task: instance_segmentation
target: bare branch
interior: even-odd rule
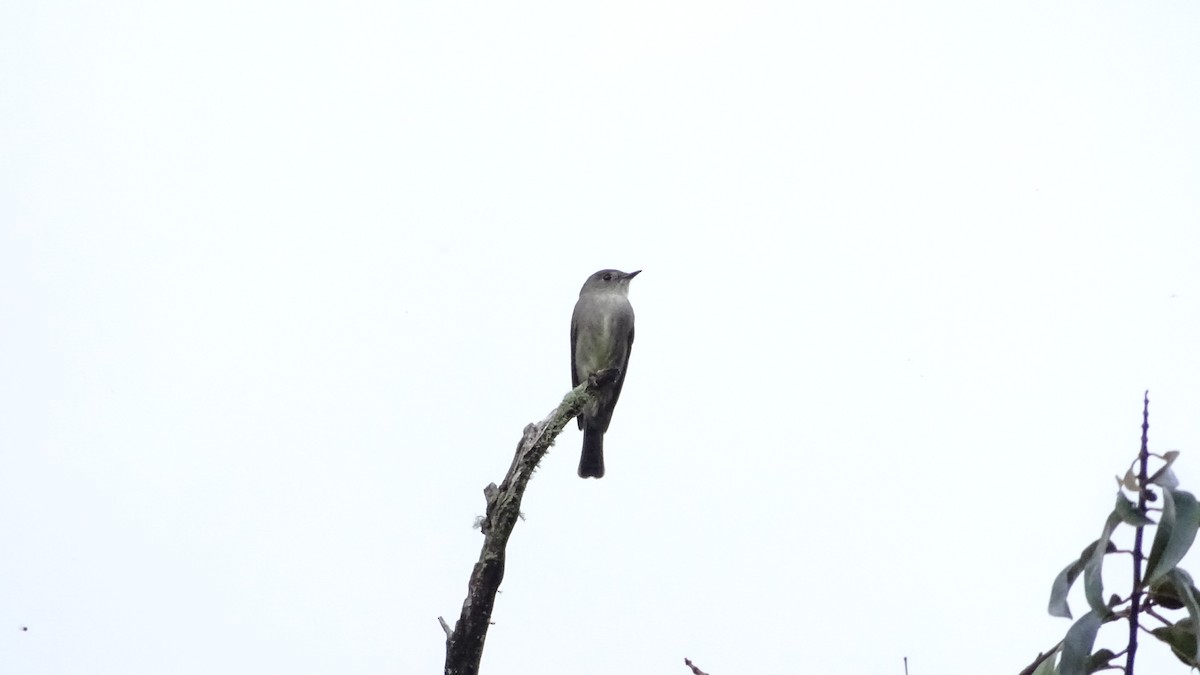
[[[512,464],[501,485],[490,484],[485,488],[486,514],[478,524],[485,538],[478,562],[474,566],[460,617],[452,630],[442,623],[447,633],[445,675],[477,675],[496,595],[504,574],[506,545],[520,514],[521,501],[527,485],[535,469],[565,425],[576,417],[595,396],[596,391],[613,383],[619,373],[612,368],[596,374],[567,394],[555,410],[539,423],[527,425],[517,446]]]

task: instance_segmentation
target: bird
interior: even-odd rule
[[[576,419],[583,433],[583,441],[578,473],[581,478],[599,478],[604,477],[603,440],[624,383],[634,337],[634,311],[628,299],[629,284],[642,270],[627,273],[613,269],[603,269],[589,276],[583,285],[572,315],[571,328],[571,371],[573,388],[601,371],[615,369],[619,372],[614,383],[600,389]]]

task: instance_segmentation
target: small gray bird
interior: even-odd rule
[[[599,391],[595,400],[586,407],[578,417],[579,428],[583,431],[583,443],[578,475],[583,478],[604,476],[603,437],[607,430],[625,378],[634,336],[634,313],[628,298],[629,283],[641,270],[627,273],[607,268],[592,274],[583,285],[573,313],[571,327],[571,367],[573,388],[597,372],[612,368],[620,370],[615,382]]]

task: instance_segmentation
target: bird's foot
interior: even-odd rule
[[[609,368],[596,372],[589,376],[589,382],[592,387],[597,388],[607,386],[615,382],[620,376],[620,368]]]

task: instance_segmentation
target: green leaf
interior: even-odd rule
[[[1163,510],[1148,560],[1146,575],[1142,584],[1149,586],[1175,568],[1193,544],[1200,525],[1200,505],[1190,492],[1165,489],[1162,491],[1164,497]]]
[[[1165,577],[1173,584],[1189,614],[1189,618],[1193,627],[1193,641],[1200,650],[1200,603],[1196,597],[1194,584],[1189,574],[1183,569],[1175,567]],[[1192,661],[1200,661],[1200,651],[1193,651],[1191,655]]]
[[[1167,609],[1175,610],[1183,608],[1185,605],[1183,592],[1177,586],[1176,582],[1177,576],[1169,574],[1153,583],[1149,590],[1149,598],[1155,603]],[[1190,590],[1193,596],[1200,597],[1200,591],[1193,586]],[[1181,567],[1175,570],[1183,571]]]
[[[1178,451],[1171,451],[1163,455],[1164,465],[1152,474],[1148,480],[1148,483],[1162,486],[1171,489],[1178,487],[1179,483],[1172,470],[1172,465],[1179,455]]]
[[[1089,656],[1086,664],[1087,672],[1092,673],[1105,669],[1116,655],[1112,650],[1106,648],[1102,648]]]
[[[1072,617],[1067,600],[1069,591],[1074,582],[1083,571],[1085,565],[1092,555],[1100,541],[1096,540],[1085,547],[1078,558],[1063,569],[1054,580],[1048,608],[1048,613],[1053,616],[1071,619]],[[1116,546],[1109,542],[1105,548],[1106,553],[1116,550]]]
[[[1196,654],[1197,647],[1196,628],[1198,624],[1190,617],[1173,624],[1156,628],[1151,631],[1161,641],[1169,645],[1177,658],[1186,665],[1194,667],[1200,667],[1200,663],[1192,655]]]
[[[1098,631],[1104,620],[1101,614],[1091,610],[1074,623],[1067,633],[1063,641],[1059,669],[1060,675],[1088,675],[1089,671],[1091,651]]]
[[[1159,565],[1168,542],[1174,529],[1176,520],[1176,512],[1173,497],[1170,490],[1163,490],[1163,502],[1162,509],[1151,550],[1147,560],[1147,565],[1143,582],[1144,586],[1151,586],[1162,575],[1153,575]]]
[[[1173,489],[1179,486],[1179,481],[1169,466],[1165,466],[1148,479],[1148,484],[1158,485],[1168,489]]]
[[[1110,611],[1103,597],[1103,588],[1102,573],[1103,559],[1108,549],[1112,533],[1121,522],[1121,517],[1115,511],[1107,518],[1104,529],[1090,557],[1084,567],[1084,585],[1085,597],[1093,611],[1104,617],[1108,615]]]
[[[1031,675],[1058,675],[1058,671],[1056,667],[1058,648],[1056,648],[1054,653],[1053,653],[1040,663]]]
[[[1121,518],[1122,522],[1132,526],[1139,527],[1153,525],[1154,521],[1149,518],[1144,514],[1138,511],[1137,506],[1119,491],[1116,498],[1115,511]]]
[[[1066,618],[1072,618],[1067,598],[1070,588],[1083,569],[1084,561],[1080,559],[1071,563],[1058,574],[1053,583],[1048,609],[1048,613],[1052,616]]]

